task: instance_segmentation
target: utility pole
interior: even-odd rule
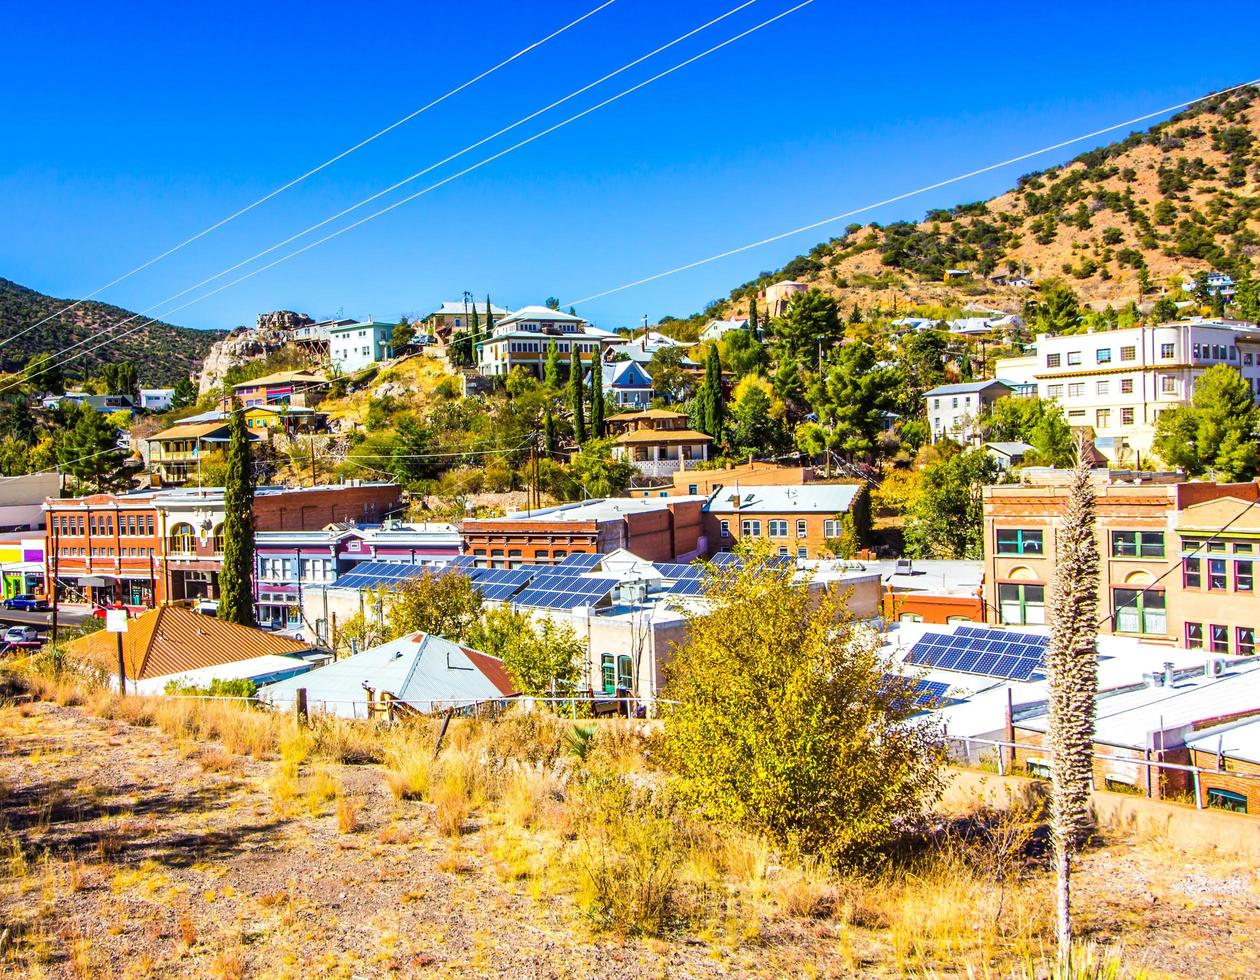
[[[52,539],[52,548],[51,565],[47,567],[51,574],[46,571],[46,576],[51,594],[51,645],[56,646],[58,642],[58,599],[57,590],[59,543],[59,528],[60,516],[53,516]]]
[[[311,443],[310,442],[311,451],[310,456],[312,487],[317,486],[314,437],[313,433],[310,437]]]

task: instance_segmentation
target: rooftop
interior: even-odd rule
[[[697,443],[705,443],[712,442],[712,437],[704,433],[695,430],[683,428],[684,429],[639,429],[618,434],[613,440],[616,444],[624,444],[645,443],[650,444],[670,442]]]
[[[706,509],[710,513],[840,513],[848,510],[861,487],[855,484],[835,484],[808,483],[783,486],[772,485],[745,487],[734,486],[716,491]]]
[[[706,500],[703,495],[684,495],[679,496],[648,498],[598,498],[525,512],[516,512],[501,518],[484,518],[481,523],[500,521],[579,522],[616,520],[631,514],[652,512],[665,509],[674,504]]]
[[[992,379],[939,386],[926,392],[924,397],[930,397],[981,392],[995,386],[1008,387],[1003,382]]]
[[[220,431],[226,428],[228,424],[226,420],[189,423],[182,423],[148,437],[148,441],[167,441],[200,438]]]
[[[544,306],[534,305],[529,305],[519,309],[496,322],[496,326],[518,322],[537,321],[563,322],[584,324],[586,322],[583,318]]]
[[[237,390],[272,385],[280,385],[294,383],[321,383],[327,380],[322,373],[302,370],[292,370],[279,372],[234,384],[232,389]]]

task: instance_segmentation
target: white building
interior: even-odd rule
[[[993,379],[974,382],[944,385],[925,392],[925,397],[931,442],[935,443],[941,439],[948,438],[960,443],[978,445],[981,440],[981,433],[976,423],[984,412],[998,399],[1012,394],[1012,389],[1005,383]]]
[[[332,325],[328,331],[330,360],[336,370],[347,373],[357,371],[393,356],[392,335],[397,324],[378,322],[370,319],[364,322]]]
[[[158,412],[170,409],[173,403],[174,388],[141,388],[139,392],[140,400],[139,408],[146,411]]]
[[[1039,396],[1062,404],[1069,425],[1094,429],[1096,447],[1113,461],[1125,461],[1151,451],[1158,416],[1165,411],[1188,404],[1198,377],[1210,366],[1225,364],[1240,372],[1254,392],[1260,396],[1260,328],[1243,321],[1195,319],[1081,335],[1038,335],[1037,351],[1039,360],[1036,375]]]
[[[715,341],[721,339],[724,335],[733,331],[746,331],[748,327],[748,318],[719,319],[709,320],[699,335],[701,341]]]
[[[592,327],[581,317],[541,306],[527,306],[496,322],[492,334],[476,343],[477,366],[482,375],[504,377],[520,365],[541,378],[550,349],[554,346],[562,362],[567,365],[571,357],[571,346],[575,346],[581,362],[585,365],[603,360],[603,350],[623,341],[619,335]]]
[[[684,350],[691,345],[655,331],[648,331],[625,342],[613,344],[605,349],[605,359],[625,357],[642,365],[647,365],[657,353],[665,349],[676,348]],[[680,363],[684,366],[699,366],[684,355]]]

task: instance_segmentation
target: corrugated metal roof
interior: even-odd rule
[[[1009,387],[1002,382],[995,380],[983,380],[983,381],[945,385],[934,388],[925,393],[925,397],[981,392],[995,386]]]
[[[741,514],[746,513],[840,513],[848,510],[861,487],[850,484],[803,484],[786,486],[760,486],[723,488],[716,493],[706,508],[709,513]],[[739,496],[739,507],[732,499]]]

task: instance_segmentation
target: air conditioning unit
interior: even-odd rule
[[[1205,668],[1205,677],[1220,677],[1225,673],[1226,667],[1226,663],[1224,659],[1220,658],[1211,658],[1206,661]]]

